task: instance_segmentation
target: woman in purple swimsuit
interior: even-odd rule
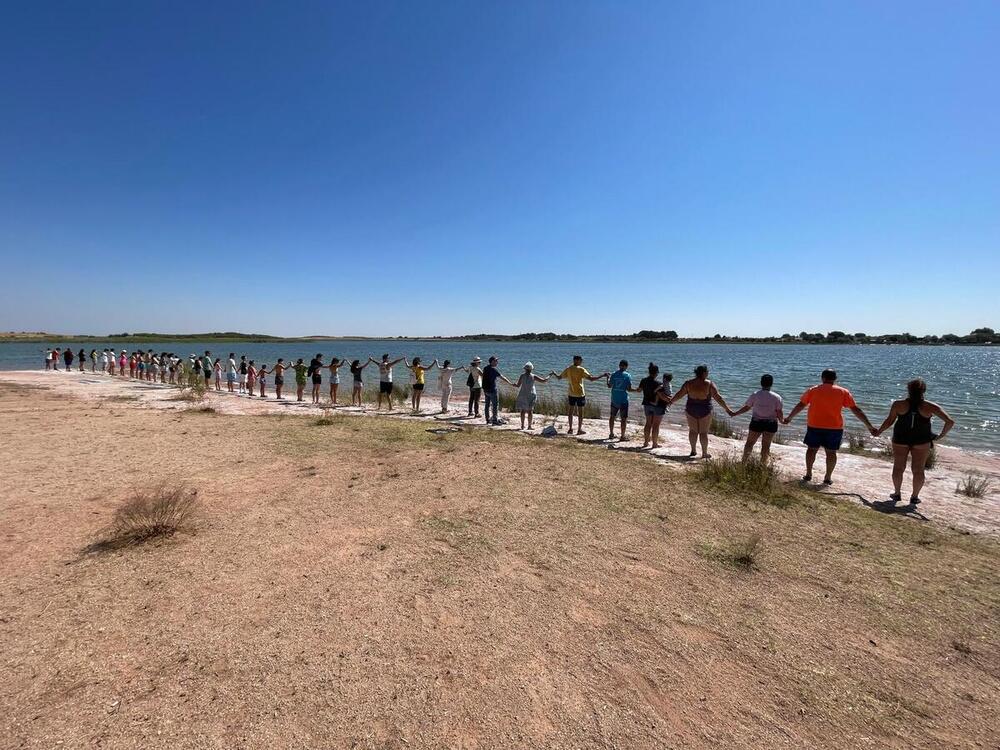
[[[685,412],[689,428],[689,437],[691,449],[689,457],[696,457],[696,444],[700,440],[703,458],[710,458],[708,451],[708,437],[712,414],[712,400],[716,400],[729,415],[733,413],[712,381],[708,380],[708,367],[700,364],[694,371],[695,377],[685,382],[675,395],[670,400],[670,404],[686,395]]]

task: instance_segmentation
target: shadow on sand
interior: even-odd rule
[[[925,522],[930,520],[919,511],[918,506],[912,503],[902,504],[896,503],[890,500],[882,501],[871,501],[857,493],[831,492],[822,492],[823,495],[850,497],[855,498],[864,506],[880,513],[891,515],[901,515]]]

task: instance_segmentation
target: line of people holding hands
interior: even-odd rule
[[[732,410],[710,378],[707,365],[695,367],[694,376],[673,393],[671,372],[660,375],[658,365],[649,362],[647,375],[634,387],[627,360],[620,360],[618,370],[592,375],[577,354],[565,370],[538,375],[529,361],[514,382],[501,373],[497,356],[490,357],[485,367],[477,356],[466,366],[454,367],[449,359],[423,364],[420,357],[390,359],[388,354],[365,361],[334,358],[327,365],[319,353],[306,365],[301,357],[290,366],[280,357],[272,369],[231,353],[226,364],[206,351],[202,358],[191,354],[189,365],[173,353],[93,351],[89,354],[46,350],[45,369],[57,369],[60,357],[69,371],[75,358],[82,372],[88,359],[92,370],[158,382],[185,385],[192,379],[204,377],[206,388],[214,377],[216,390],[220,390],[224,372],[229,392],[266,397],[267,375],[273,374],[276,397],[281,400],[286,370],[294,372],[298,401],[303,401],[307,379],[312,381],[312,403],[321,403],[322,370],[329,370],[329,400],[336,407],[342,366],[347,365],[352,379],[352,405],[362,406],[364,369],[373,363],[379,371],[378,407],[393,410],[393,368],[401,363],[410,370],[411,408],[419,413],[428,371],[437,366],[441,413],[449,412],[455,372],[467,373],[468,417],[479,417],[481,402],[486,424],[499,425],[499,382],[516,389],[515,410],[520,413],[521,429],[532,429],[537,384],[555,378],[568,381],[567,410],[569,434],[584,435],[585,382],[603,381],[610,390],[609,440],[615,440],[615,423],[620,423],[619,441],[625,441],[631,393],[642,393],[643,448],[658,448],[661,423],[669,407],[683,398],[692,459],[699,453],[707,459],[714,401],[731,417],[752,412],[743,457],[747,460],[760,440],[762,461],[767,461],[779,424],[787,425],[805,409],[808,425],[803,440],[807,448],[804,481],[812,481],[814,461],[820,449],[824,449],[826,466],[822,483],[831,485],[844,430],[843,409],[849,410],[876,437],[892,426],[894,503],[901,501],[901,484],[906,464],[911,464],[913,483],[910,503],[916,506],[924,479],[924,468],[934,441],[942,439],[954,426],[954,420],[938,405],[925,399],[926,384],[919,378],[909,381],[905,398],[893,402],[881,427],[875,427],[847,389],[837,385],[835,370],[823,370],[820,383],[806,390],[786,417],[782,397],[773,391],[773,376],[762,374],[759,387],[740,408]],[[934,416],[944,424],[939,434],[932,433],[931,420]]]

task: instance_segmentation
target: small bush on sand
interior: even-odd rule
[[[985,496],[991,489],[991,483],[989,479],[981,474],[969,473],[964,476],[956,485],[956,493],[960,494],[973,498],[980,498]]]
[[[207,391],[207,389],[203,378],[199,377],[197,378],[191,378],[188,385],[181,388],[179,393],[173,396],[171,400],[181,401],[198,402],[204,399]]]
[[[323,408],[323,415],[317,419],[314,423],[317,426],[331,426],[338,423],[338,418],[334,416],[329,408]]]
[[[110,525],[103,530],[99,540],[88,546],[87,551],[94,552],[120,548],[142,543],[158,537],[169,536],[181,529],[189,522],[196,508],[197,500],[196,491],[184,486],[162,484],[143,491],[138,491],[126,499],[116,511]]]
[[[710,423],[709,432],[713,435],[723,438],[734,438],[736,434],[731,422],[727,420],[717,418],[713,416]]]
[[[732,567],[747,571],[752,570],[755,566],[761,546],[761,535],[755,532],[743,539],[733,539],[721,544],[710,543],[702,545],[701,552],[706,558],[715,560]]]
[[[848,441],[847,452],[854,454],[862,454],[867,452],[867,440],[866,436],[860,433],[852,432],[847,434]]]
[[[701,462],[695,475],[703,483],[732,492],[744,493],[755,499],[781,507],[789,506],[794,496],[781,482],[777,472],[771,463],[762,462],[758,455],[753,455],[744,463],[736,453],[729,453]]]

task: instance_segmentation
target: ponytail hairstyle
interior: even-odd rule
[[[916,378],[907,383],[908,398],[912,407],[920,405],[924,400],[924,396],[926,389],[926,382],[921,378]]]
[[[649,376],[655,378],[659,371],[659,369],[657,365],[651,362],[650,361],[648,368]]]

